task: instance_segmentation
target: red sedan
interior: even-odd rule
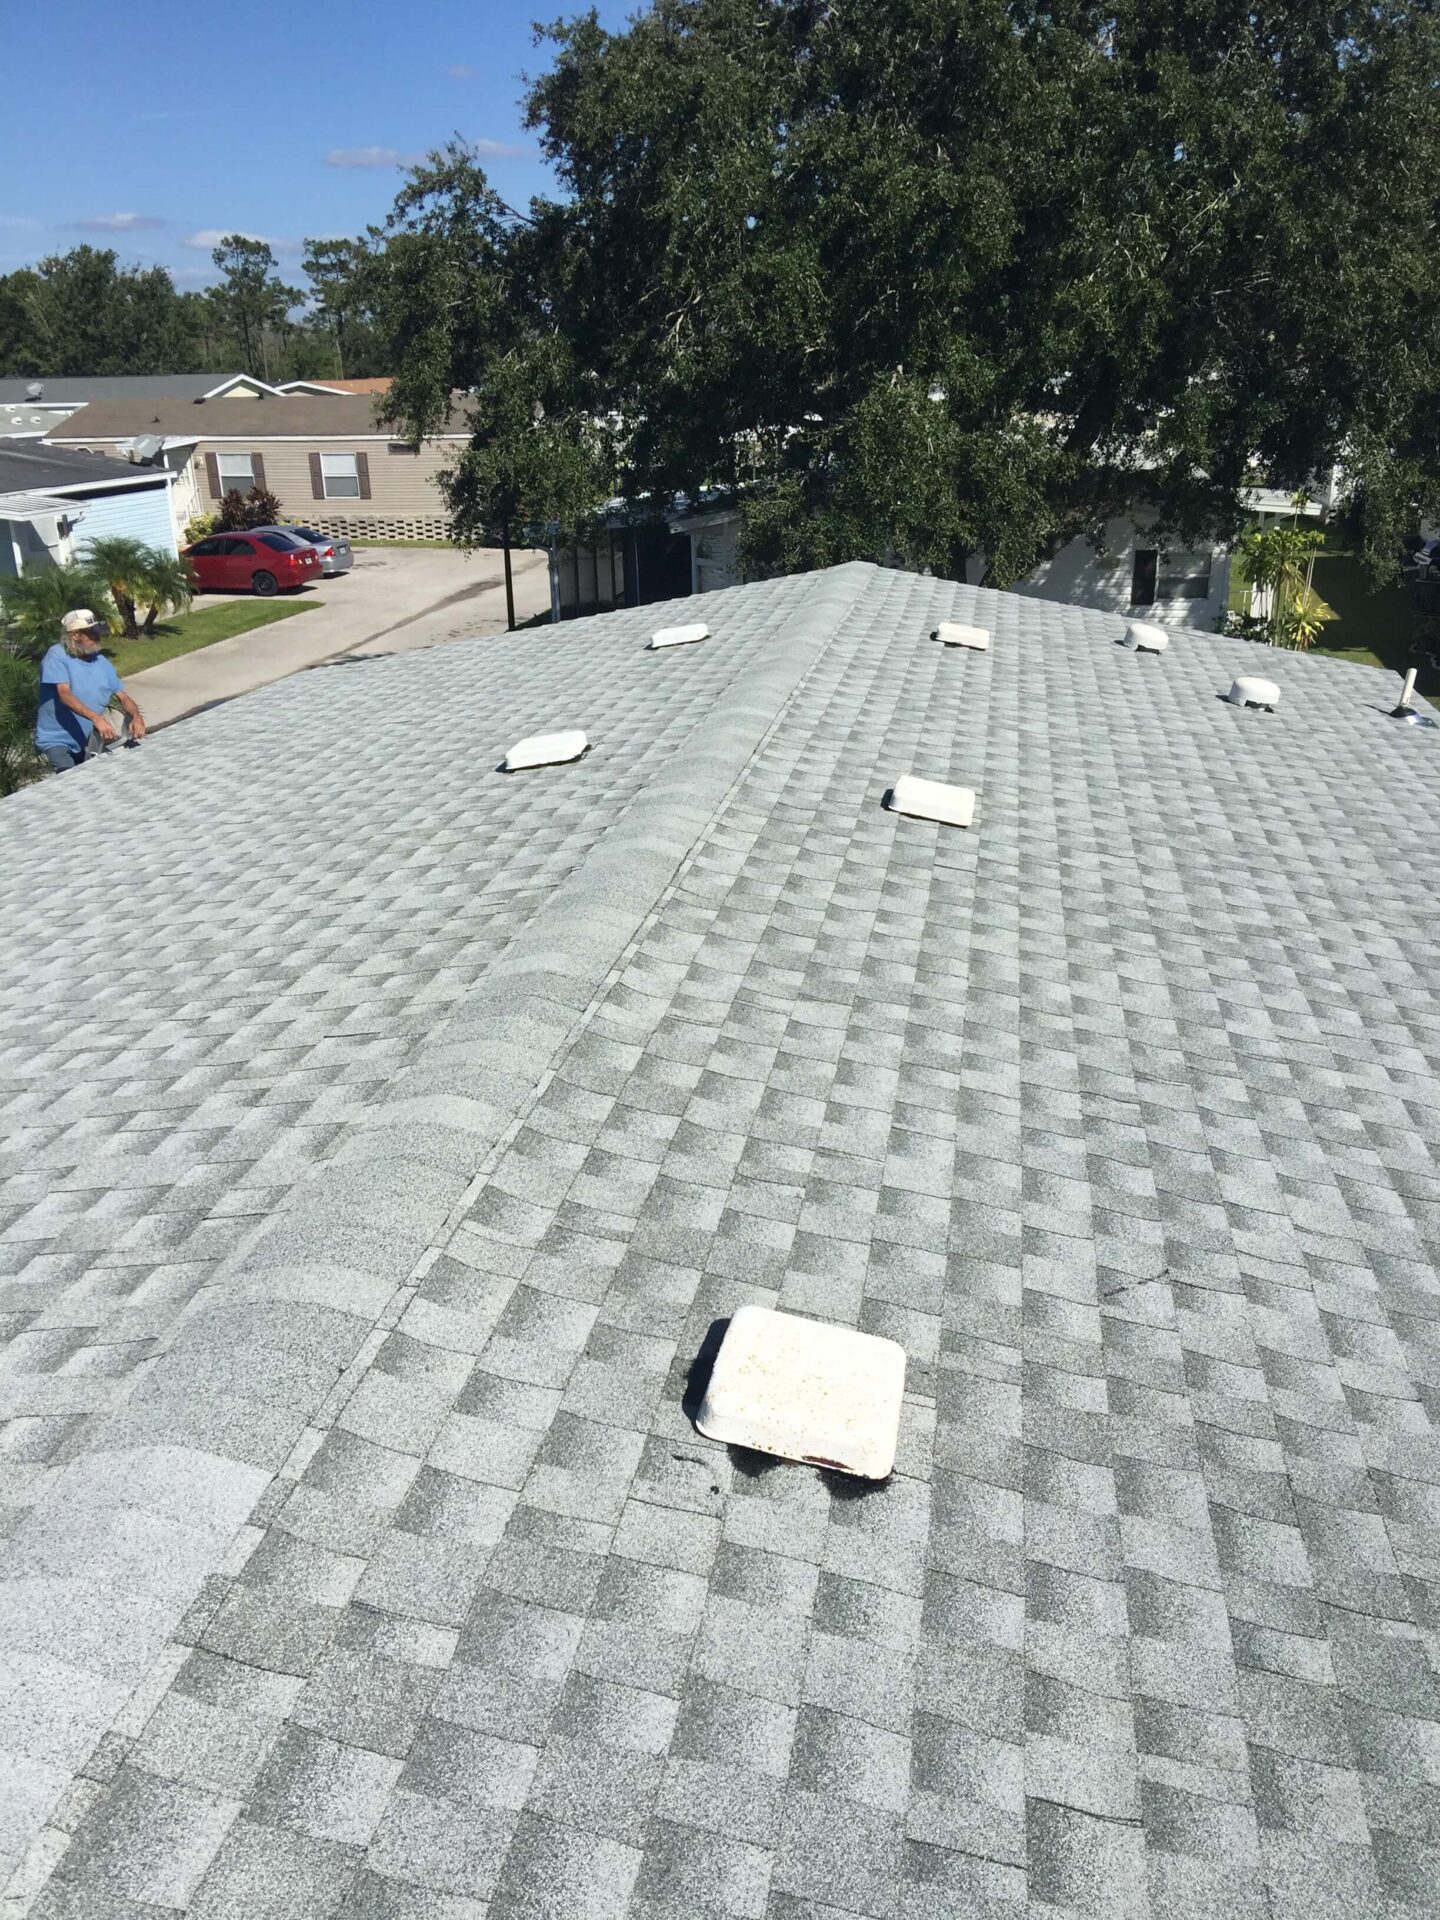
[[[278,531],[252,533],[227,531],[210,536],[185,549],[184,556],[193,570],[198,590],[250,590],[263,597],[303,587],[321,579],[323,566],[316,548]]]

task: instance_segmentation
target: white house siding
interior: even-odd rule
[[[0,519],[0,578],[14,576],[53,565],[65,564],[73,555],[74,522],[61,515],[44,514],[35,519]]]
[[[739,558],[740,522],[736,515],[723,515],[688,526],[682,521],[675,523],[677,530],[689,532],[692,561],[691,593],[700,594],[742,584],[746,577]]]
[[[1019,594],[1116,613],[1212,630],[1228,602],[1229,552],[1217,546],[1195,550],[1197,564],[1185,571],[1198,572],[1208,557],[1209,590],[1204,596],[1168,594],[1163,587],[1166,551],[1161,542],[1126,518],[1108,524],[1103,547],[1099,551],[1084,540],[1072,541],[1009,589]],[[1160,547],[1162,584],[1153,600],[1137,602],[1132,599],[1136,552]],[[967,583],[980,584],[987,564],[981,556],[967,566]]]
[[[74,542],[76,554],[80,555],[95,540],[114,537],[131,538],[173,554],[177,552],[176,532],[169,501],[169,485],[70,496],[83,506],[84,517],[76,531]]]
[[[212,503],[206,498],[203,473],[193,458],[186,457],[181,449],[166,455],[166,463],[176,475],[170,490],[170,506],[177,539],[184,545],[187,537],[186,530],[192,520],[212,510]]]

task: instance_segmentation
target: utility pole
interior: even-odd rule
[[[510,532],[507,524],[502,533],[502,544],[504,567],[508,630],[513,632],[516,627],[511,557]]]

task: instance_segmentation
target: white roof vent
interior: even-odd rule
[[[990,632],[985,628],[953,622],[942,622],[933,630],[931,638],[948,647],[962,647],[980,651],[988,650],[990,643]]]
[[[897,779],[886,795],[884,803],[891,811],[965,828],[972,824],[976,797],[973,791],[959,786],[937,782],[905,774]]]
[[[1131,621],[1127,624],[1121,644],[1130,649],[1141,652],[1161,653],[1168,647],[1169,637],[1165,630],[1151,623]]]
[[[661,650],[667,648],[695,644],[707,638],[710,631],[707,624],[699,622],[690,624],[663,628],[653,633],[646,650]]]
[[[1406,673],[1399,702],[1389,714],[1390,718],[1425,728],[1435,728],[1435,720],[1419,712],[1413,704],[1417,670],[1412,667]]]
[[[1280,699],[1280,688],[1272,681],[1254,676],[1241,676],[1234,681],[1227,697],[1230,704],[1244,708],[1274,711]]]
[[[733,1315],[720,1346],[696,1422],[700,1432],[719,1441],[871,1480],[886,1479],[894,1467],[904,1387],[905,1351],[894,1341],[754,1305],[742,1305]]]
[[[527,737],[511,747],[499,769],[509,772],[577,760],[589,751],[589,743],[584,732],[579,729]]]

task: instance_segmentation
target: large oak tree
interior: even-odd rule
[[[679,490],[731,489],[744,503],[748,549],[759,562],[787,568],[867,555],[953,573],[978,549],[1003,583],[1053,545],[1143,498],[1179,536],[1223,532],[1236,525],[1247,480],[1294,488],[1343,461],[1366,546],[1383,557],[1415,516],[1440,512],[1440,87],[1440,27],[1430,0],[1325,5],[1308,0],[1142,0],[1038,6],[993,0],[657,0],[618,33],[590,15],[549,29],[554,58],[529,91],[528,115],[563,189],[522,216],[504,207],[460,148],[436,156],[401,196],[381,255],[392,338],[424,343],[393,397],[395,420],[415,431],[439,417],[451,386],[476,390],[475,438],[451,488],[463,530],[576,514],[614,490],[658,505]]]

